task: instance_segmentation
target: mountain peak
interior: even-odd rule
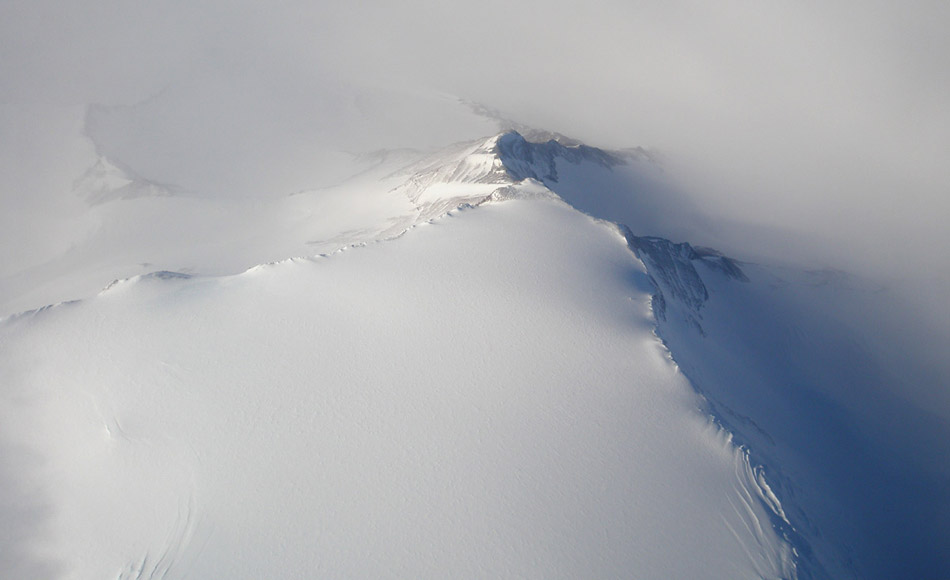
[[[559,166],[588,164],[599,169],[610,169],[627,161],[619,156],[586,145],[558,134],[541,131],[530,131],[530,138],[515,130],[509,130],[488,138],[457,144],[442,150],[406,168],[401,172],[409,178],[395,189],[407,196],[419,209],[424,217],[431,218],[464,204],[479,204],[489,199],[498,189],[504,189],[503,198],[517,197],[517,191],[512,187],[528,180],[535,182],[531,187],[531,197],[536,197],[538,187],[551,189],[559,180]]]

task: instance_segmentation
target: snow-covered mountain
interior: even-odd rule
[[[565,140],[508,132],[428,153],[396,149],[355,157],[351,176],[336,185],[263,200],[213,200],[173,191],[100,158],[75,183],[97,225],[52,261],[0,274],[19,283],[3,300],[8,316],[0,322],[0,451],[7,459],[0,477],[1,511],[11,531],[1,563],[20,577],[100,578],[527,577],[766,578],[924,577],[950,568],[939,548],[950,539],[944,524],[928,512],[948,507],[947,407],[923,409],[932,396],[917,396],[942,379],[894,362],[885,338],[862,336],[853,321],[887,295],[845,275],[748,263],[690,243],[711,227],[642,152],[610,152]],[[16,307],[56,295],[60,304],[16,314]]]

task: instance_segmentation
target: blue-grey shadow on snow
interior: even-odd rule
[[[645,263],[656,286],[663,315],[658,317],[658,330],[682,370],[709,403],[710,412],[749,450],[753,461],[765,466],[768,481],[782,502],[792,528],[784,530],[799,554],[799,577],[910,578],[950,577],[950,558],[944,549],[950,539],[944,517],[950,505],[950,425],[908,395],[936,390],[925,360],[903,358],[895,365],[877,342],[862,339],[869,336],[899,336],[892,322],[879,314],[896,310],[888,294],[847,282],[847,277],[824,276],[821,284],[815,284],[816,273],[785,271],[779,280],[767,268],[745,265],[744,272],[754,272],[750,280],[680,246],[634,238],[631,245]]]
[[[747,449],[754,464],[763,466],[767,480],[778,497],[789,523],[776,516],[774,527],[796,547],[799,578],[950,578],[950,410],[944,408],[950,370],[939,365],[939,350],[907,330],[923,327],[888,294],[840,273],[780,270],[739,263],[709,250],[665,239],[688,240],[693,232],[714,229],[687,198],[654,177],[649,161],[554,139],[534,144],[514,131],[498,139],[498,154],[512,178],[535,178],[581,212],[619,225],[631,248],[646,266],[648,275],[629,275],[629,283],[641,291],[649,285],[660,335],[683,372],[708,403],[709,413]]]

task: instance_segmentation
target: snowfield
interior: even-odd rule
[[[927,511],[947,509],[948,401],[922,389],[940,382],[915,356],[888,345],[891,321],[880,317],[880,337],[862,337],[861,317],[888,297],[845,276],[746,263],[683,240],[716,238],[715,227],[670,187],[647,157],[508,132],[430,152],[392,150],[351,156],[348,177],[323,187],[265,199],[202,198],[137,174],[117,160],[89,157],[71,192],[85,203],[59,249],[52,247],[1,272],[0,367],[0,517],[5,522],[0,563],[15,578],[391,578],[500,577],[561,578],[823,578],[921,576],[950,568],[940,553],[947,529]],[[897,360],[915,363],[902,374]]]

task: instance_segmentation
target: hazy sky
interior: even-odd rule
[[[203,1],[161,2],[102,0],[59,2],[8,0],[0,6],[0,99],[13,117],[28,104],[37,123],[36,107],[95,104],[114,107],[98,117],[100,130],[148,171],[169,171],[202,186],[265,182],[333,145],[346,150],[404,145],[432,146],[490,130],[457,110],[455,96],[483,103],[516,120],[571,135],[604,147],[644,145],[662,151],[675,175],[693,182],[693,190],[711,212],[803,234],[826,236],[838,245],[826,253],[831,264],[855,263],[860,268],[950,280],[950,261],[940,255],[950,242],[944,223],[950,214],[950,106],[950,4],[943,2],[639,2],[607,0],[587,3],[418,1],[344,3]],[[304,173],[287,179],[287,188],[312,178]]]

